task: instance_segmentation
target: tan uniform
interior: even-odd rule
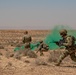
[[[32,40],[31,36],[27,34],[23,36],[22,40],[25,47],[28,46],[30,47],[30,43]],[[27,44],[27,45],[26,46],[26,44]]]
[[[67,47],[65,48],[65,52],[61,55],[58,61],[57,65],[61,65],[60,64],[64,58],[68,56],[69,54],[71,58],[71,59],[76,62],[75,49],[76,48],[75,43],[75,38],[72,36],[66,36],[64,39],[65,43],[64,41],[63,46]]]
[[[46,44],[42,42],[42,44],[41,42],[38,48],[37,49],[37,53],[39,51],[40,52],[40,56],[44,55],[43,54],[43,51],[47,51],[49,48]]]

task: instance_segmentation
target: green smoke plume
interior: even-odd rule
[[[62,25],[59,25],[55,26],[48,36],[47,35],[44,41],[49,47],[49,49],[54,49],[52,50],[59,48],[59,46],[57,46],[54,42],[54,41],[58,41],[62,38],[61,37],[59,33],[60,30],[62,29],[66,29],[68,31],[68,35],[71,35],[75,37],[76,39],[76,34],[75,30],[74,30],[71,28],[67,26]]]
[[[60,30],[62,29],[66,29],[68,31],[68,35],[71,35],[75,37],[76,39],[76,31],[66,25],[67,26],[62,25],[59,25],[55,26],[52,30],[51,32],[50,30],[50,34],[46,36],[46,37],[43,41],[48,45],[50,50],[54,50],[59,48],[59,46],[57,46],[54,42],[54,41],[58,41],[62,38],[61,37],[59,33]],[[31,44],[30,46],[31,50],[35,50],[39,45],[41,43],[37,42],[39,43]],[[13,50],[16,51],[22,49],[24,49],[24,46],[20,47],[22,48],[17,48],[17,47]]]

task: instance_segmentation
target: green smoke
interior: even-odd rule
[[[62,38],[61,37],[59,33],[60,30],[62,29],[66,29],[68,31],[68,35],[72,35],[72,36],[76,37],[76,33],[75,30],[74,30],[67,26],[61,25],[57,25],[57,26],[53,28],[53,29],[50,33],[46,38],[44,41],[49,47],[49,49],[54,49],[52,50],[59,48],[59,46],[57,46],[54,42],[54,41],[58,41]]]
[[[57,46],[54,42],[54,41],[58,41],[62,38],[61,37],[59,33],[60,30],[62,29],[66,29],[68,31],[68,35],[71,35],[75,37],[76,39],[76,31],[66,25],[67,26],[62,25],[59,25],[55,26],[52,30],[51,32],[50,30],[50,34],[46,36],[47,37],[43,40],[49,47],[49,49],[53,50],[59,48],[59,46]],[[31,50],[34,50],[41,44],[38,42],[34,44],[32,43],[30,46]],[[16,51],[22,49],[24,49],[24,46],[20,47],[22,48],[17,48],[17,47],[13,50]]]
[[[59,33],[59,29],[62,27],[59,26],[58,26],[54,27],[54,28],[47,37],[46,36],[45,42],[49,47],[49,49],[55,49],[60,48],[53,42],[55,41],[59,41],[61,37],[60,37]]]

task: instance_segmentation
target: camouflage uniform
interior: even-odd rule
[[[26,49],[26,45],[28,45],[30,48],[30,43],[32,40],[31,36],[27,34],[29,33],[25,32],[25,34],[22,39],[22,41]]]
[[[64,41],[63,46],[65,46],[65,51],[64,52],[60,57],[57,64],[55,65],[59,66],[63,59],[69,55],[70,55],[71,59],[76,62],[75,49],[76,48],[75,45],[75,38],[72,36],[68,36],[66,35],[63,39]]]
[[[50,48],[42,41],[40,41],[40,44],[38,48],[37,47],[37,51],[36,54],[39,50],[40,53],[40,56],[44,55],[43,52],[44,51],[46,51]]]

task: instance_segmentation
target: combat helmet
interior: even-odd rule
[[[63,30],[60,30],[59,34],[60,32],[60,35],[66,35],[67,34],[67,30],[65,29],[61,29]]]
[[[28,31],[25,31],[24,34],[28,34]]]

